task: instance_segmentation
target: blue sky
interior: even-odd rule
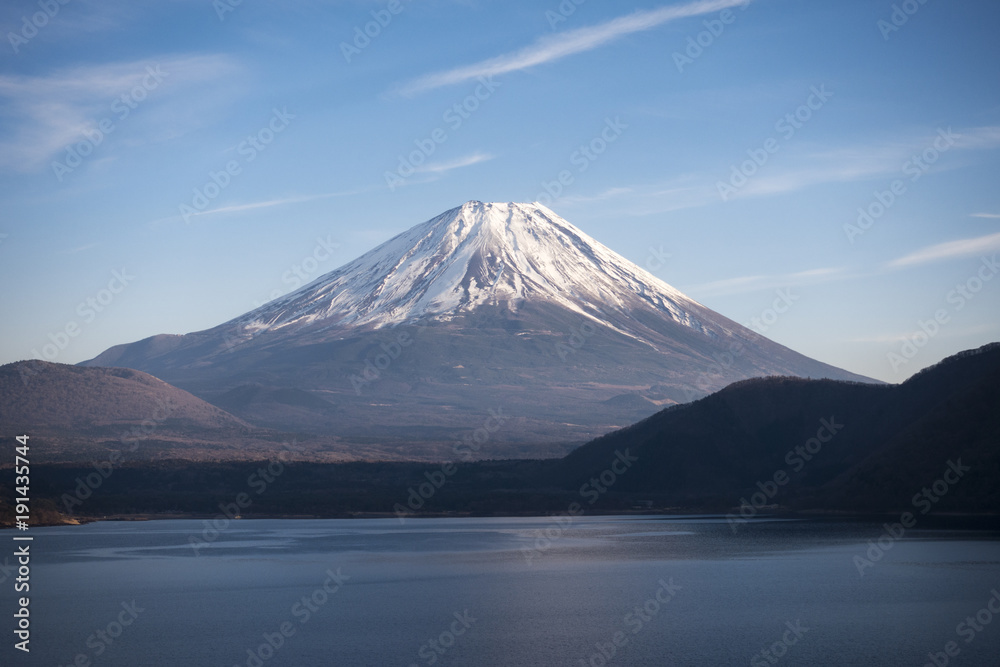
[[[898,381],[952,353],[1000,339],[1000,279],[992,259],[1000,252],[1000,40],[1000,6],[994,2],[733,0],[605,2],[595,0],[199,1],[141,2],[35,0],[2,3],[0,52],[0,362],[36,357],[74,364],[115,345],[159,333],[184,333],[214,326],[341,265],[409,227],[468,200],[541,201],[597,239],[713,309],[809,356],[883,380]]]

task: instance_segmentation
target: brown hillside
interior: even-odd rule
[[[138,425],[150,421],[174,427],[208,429],[247,428],[245,422],[210,404],[149,374],[129,369],[115,368],[88,368],[37,361],[26,361],[0,366],[0,422],[6,430],[29,431],[57,429],[90,429],[96,427]]]

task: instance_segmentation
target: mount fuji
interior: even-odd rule
[[[476,457],[541,457],[558,455],[591,438],[653,414],[663,406],[699,398],[734,381],[756,376],[781,375],[871,382],[865,378],[800,355],[708,309],[606,247],[540,204],[469,202],[414,227],[308,285],[212,329],[185,335],[160,335],[110,349],[82,365],[127,367],[153,374],[257,426],[326,436],[392,453],[451,456],[458,442]]]

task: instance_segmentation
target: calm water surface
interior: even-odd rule
[[[199,521],[115,522],[33,530],[31,656],[13,652],[8,612],[1,663],[22,665],[199,666],[482,665],[925,665],[951,641],[959,651],[949,665],[1000,665],[1000,613],[994,621],[986,606],[1000,585],[1000,542],[995,534],[912,529],[861,577],[855,561],[882,532],[879,524],[760,520],[734,531],[719,517],[583,517],[564,527],[551,518],[380,520],[237,520],[216,536]],[[6,609],[13,609],[10,579],[2,583]],[[196,553],[190,537],[216,539]],[[978,630],[960,624],[979,613]]]

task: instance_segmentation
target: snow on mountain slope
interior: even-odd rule
[[[651,309],[689,327],[702,331],[702,324],[692,312],[705,310],[679,291],[599,243],[541,204],[487,203],[472,201],[442,214],[399,235],[348,264],[291,293],[231,322],[249,335],[264,329],[274,331],[320,321],[336,327],[380,328],[428,317],[443,321],[482,305],[502,305],[515,312],[524,300],[552,302],[627,335],[635,335],[623,329],[621,318],[607,318],[606,313],[614,310],[624,313],[637,308]]]
[[[424,456],[481,424],[487,409],[501,409],[512,418],[480,454],[495,457],[546,456],[652,414],[658,406],[692,400],[740,379],[774,374],[865,381],[860,377],[796,353],[704,307],[601,244],[540,204],[488,203],[472,201],[418,225],[346,265],[289,294],[217,327],[180,336],[156,336],[110,349],[82,365],[130,367],[151,373],[258,426],[349,439],[365,452],[371,443]]]

